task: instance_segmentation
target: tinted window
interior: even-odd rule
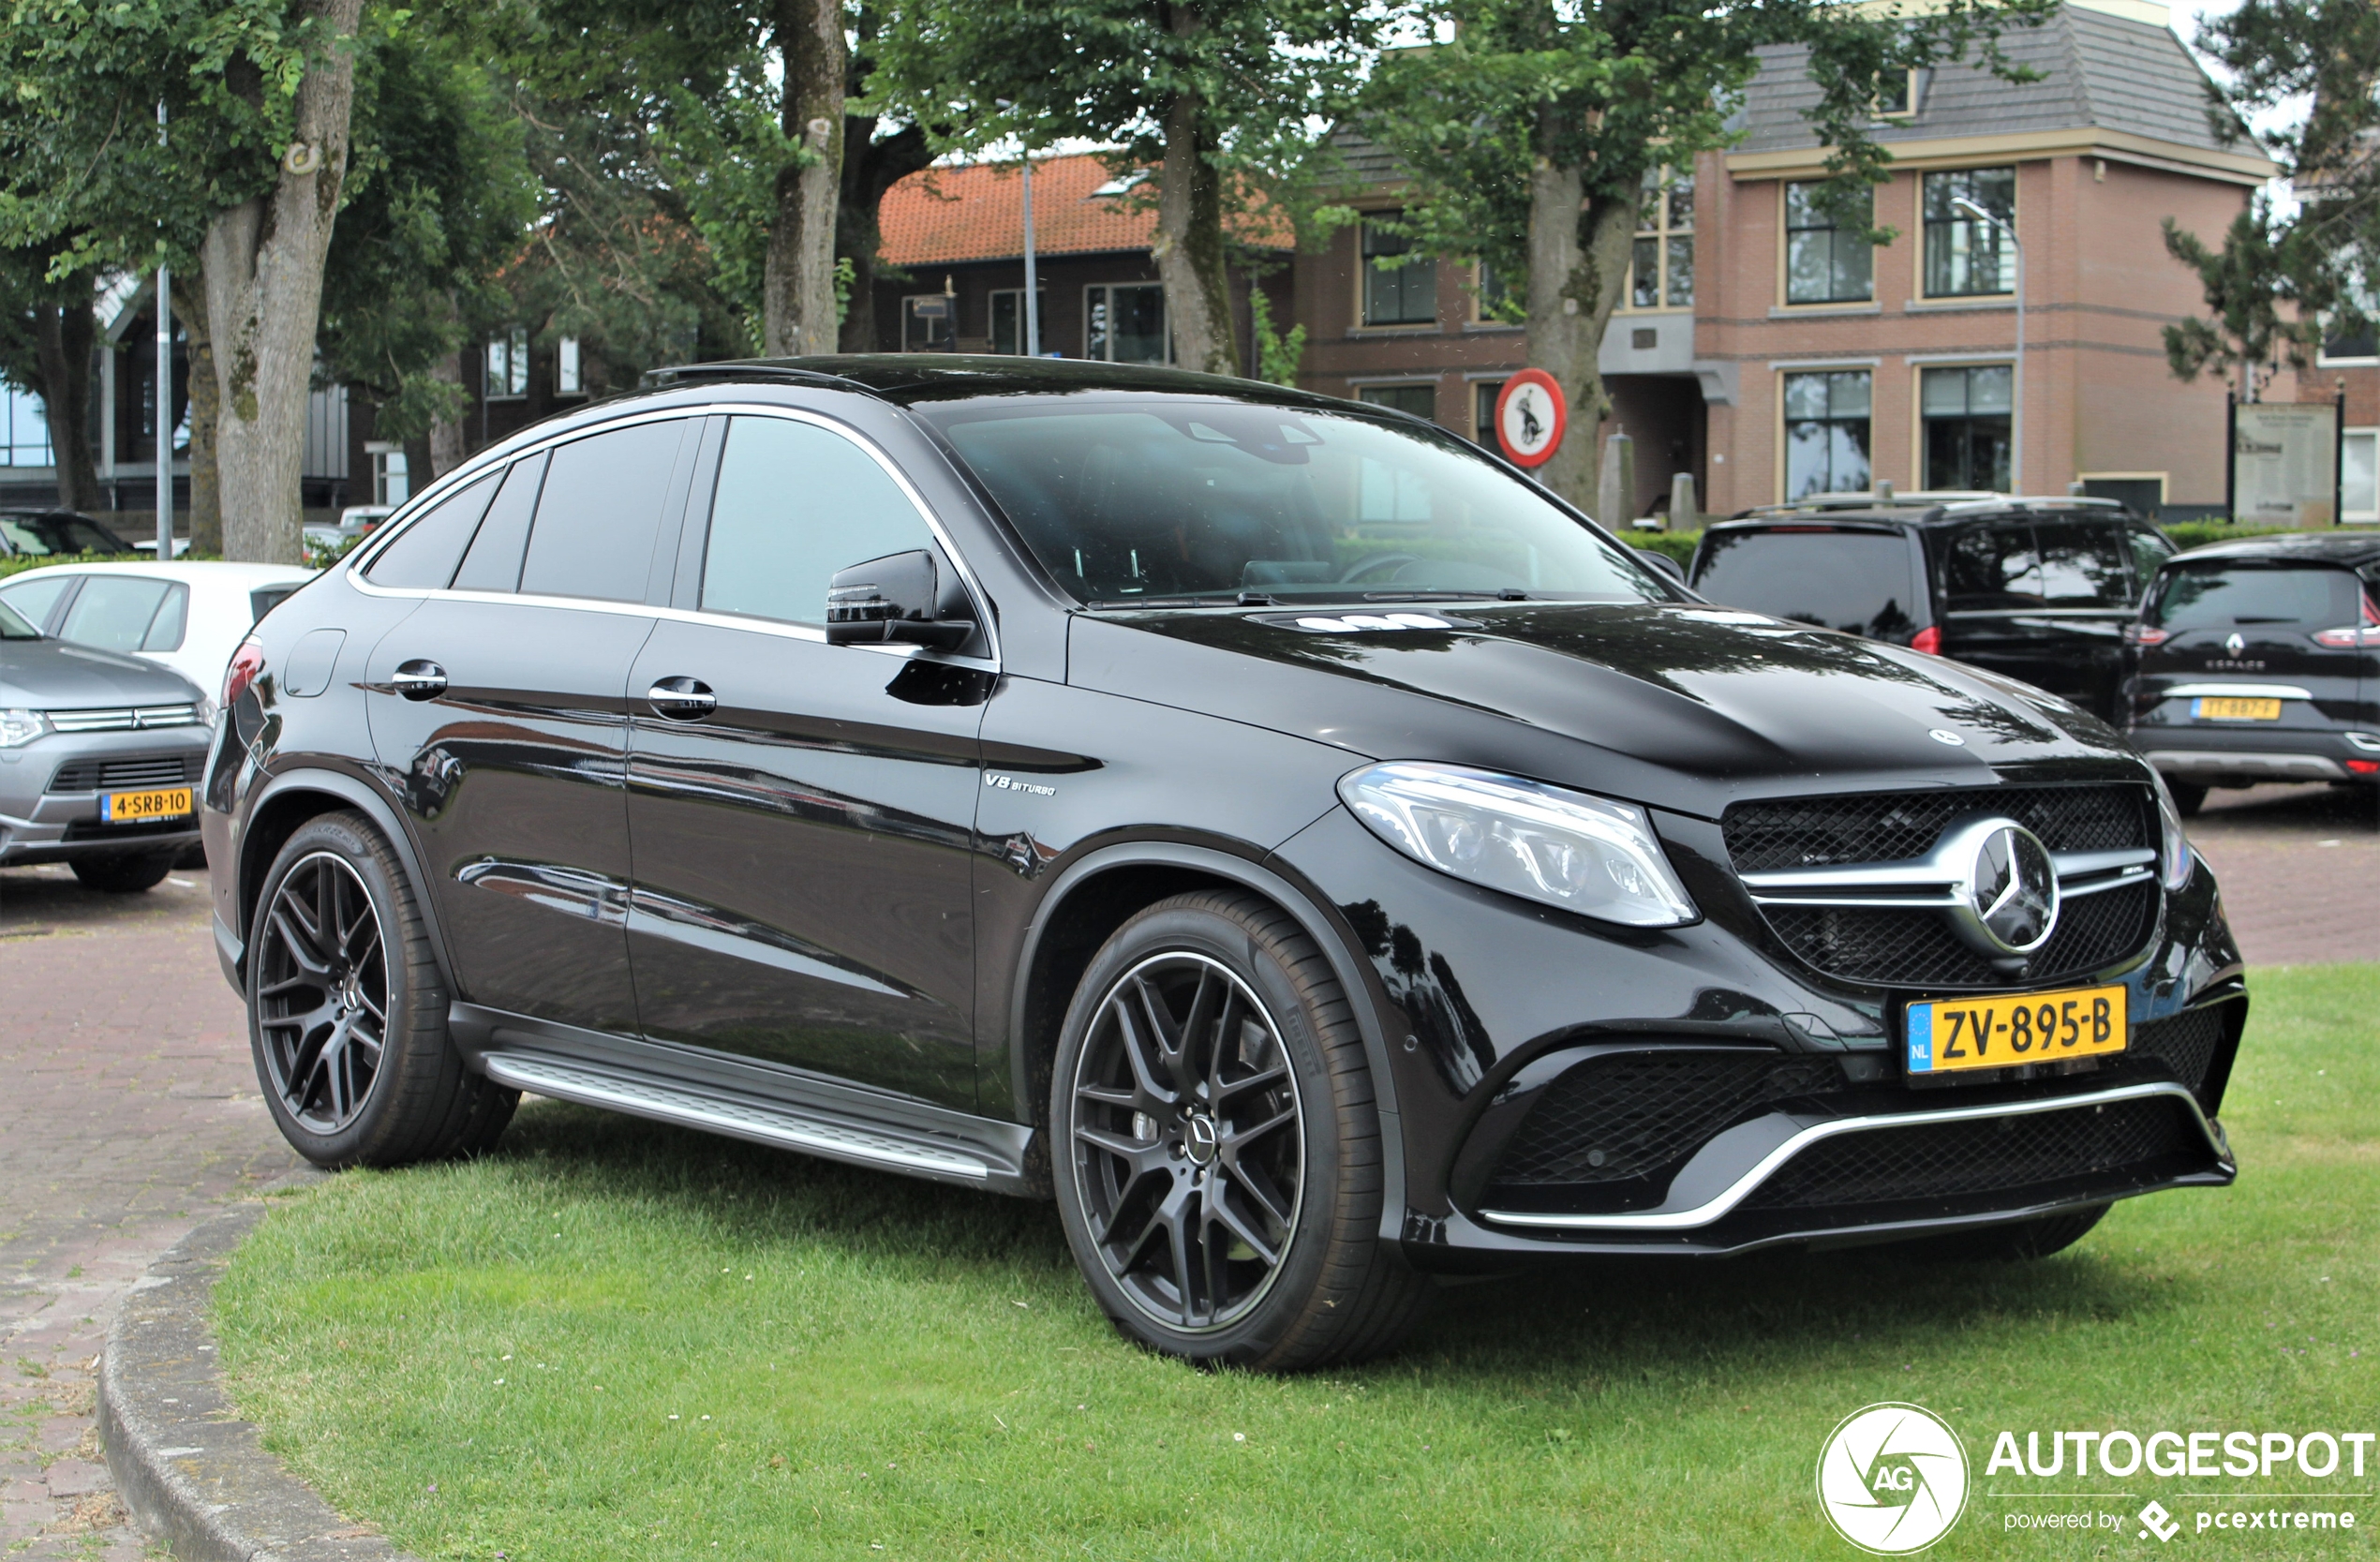
[[[524,593],[641,602],[646,596],[662,514],[688,420],[673,420],[616,429],[560,446],[552,454],[519,586]]]
[[[159,606],[141,648],[149,651],[172,651],[180,648],[186,634],[189,591],[186,586],[177,584],[171,587],[165,600]]]
[[[823,623],[828,582],[834,573],[875,558],[933,545],[924,516],[878,464],[852,441],[819,426],[780,419],[734,418],[721,458],[705,558],[701,603],[703,609],[813,624]]]
[[[1085,396],[1041,408],[979,403],[918,409],[941,426],[1059,584],[1086,602],[1233,595],[1253,588],[1290,601],[1360,600],[1441,591],[1488,595],[1508,589],[1587,600],[1665,601],[1652,573],[1461,440],[1417,424],[1220,401],[1134,399],[1101,405]]]
[[[2042,605],[2040,568],[2030,526],[1977,526],[1956,534],[1949,549],[1945,571],[1949,611],[2022,610]]]
[[[2042,520],[2033,528],[2039,552],[2042,590],[2047,606],[2125,608],[2134,599],[2119,526],[2102,522]]]
[[[512,592],[518,588],[524,554],[546,461],[543,454],[513,463],[472,541],[453,583],[455,589]]]
[[[168,582],[139,577],[93,575],[86,580],[59,630],[60,638],[75,644],[127,653],[143,647],[154,623],[173,588]]]
[[[2211,565],[2178,567],[2165,574],[2149,617],[2155,624],[2172,630],[2227,630],[2242,626],[2273,625],[2312,631],[2357,624],[2359,618],[2361,588],[2356,577],[2343,570]]]
[[[46,573],[0,588],[0,598],[36,626],[44,623],[60,599],[77,577],[70,573]]]
[[[0,601],[0,639],[18,640],[40,638],[37,631],[4,601]]]
[[[132,551],[122,539],[95,522],[78,515],[21,513],[0,515],[0,538],[5,540],[8,551],[22,555],[65,555],[82,553],[118,554]]]
[[[2135,527],[2128,528],[2127,536],[2135,565],[2136,581],[2144,588],[2154,578],[2160,566],[2176,551],[2161,535],[2149,529]]]
[[[256,588],[250,594],[252,621],[260,621],[268,613],[293,595],[302,588],[305,582],[292,582]]]
[[[1833,629],[1882,637],[1905,637],[1916,630],[1924,598],[1910,540],[1897,532],[1792,529],[1712,533],[1698,569],[1694,588],[1714,602]]]
[[[365,573],[373,583],[391,588],[444,588],[449,585],[503,477],[502,470],[488,474],[437,503],[407,525],[405,531],[381,551]]]

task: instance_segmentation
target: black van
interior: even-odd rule
[[[2133,620],[2142,589],[2176,549],[2156,528],[2109,499],[1992,498],[1938,502],[1851,496],[1754,512],[1707,529],[1691,563],[1689,585],[1716,602],[1909,646],[2020,678],[2118,722],[2126,626]]]

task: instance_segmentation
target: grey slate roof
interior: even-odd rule
[[[2135,134],[2187,147],[2253,153],[2253,143],[2224,144],[2209,123],[2206,75],[2171,30],[2066,4],[2036,28],[2011,28],[2001,38],[2006,57],[2040,73],[2042,80],[2022,84],[2001,82],[1975,64],[1958,64],[1931,72],[1912,121],[1879,121],[1872,133],[1881,143],[2093,127]],[[1820,95],[1806,72],[1807,49],[1797,45],[1763,50],[1763,68],[1748,92],[1741,117],[1746,138],[1733,150],[1750,153],[1812,148],[1819,143],[1803,112],[1815,107]]]

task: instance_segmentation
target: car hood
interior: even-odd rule
[[[1368,611],[1448,627],[1333,628],[1346,620],[1324,610],[1078,615],[1069,644],[1069,681],[1317,739],[1369,757],[1495,766],[1714,818],[1737,797],[1809,792],[2110,777],[2145,781],[2146,770],[2110,728],[2054,696],[1944,659],[1747,612],[1689,604],[1377,604]]]
[[[0,707],[65,709],[195,703],[202,696],[194,684],[171,670],[141,659],[50,639],[35,641],[0,641]]]

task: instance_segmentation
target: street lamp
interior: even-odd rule
[[[1952,206],[1977,220],[1987,223],[2005,236],[2016,255],[2016,339],[2012,415],[2011,491],[2016,493],[2023,492],[2023,430],[2025,345],[2025,269],[2023,249],[2012,223],[1998,216],[1969,197],[1954,197]]]

